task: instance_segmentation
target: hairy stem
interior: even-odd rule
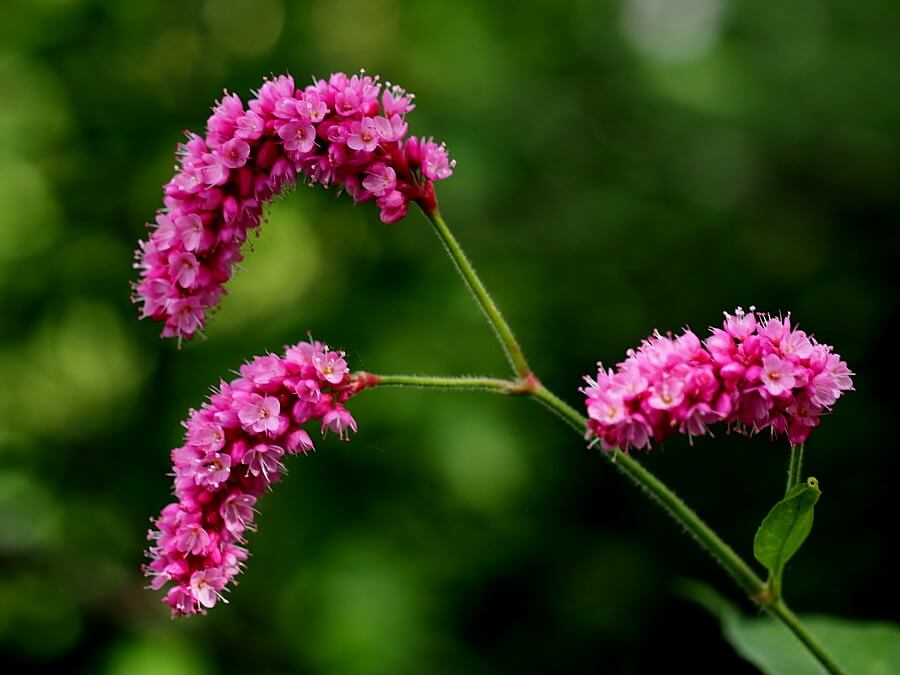
[[[496,378],[473,376],[433,376],[411,375],[374,375],[370,373],[357,373],[356,378],[365,388],[375,386],[386,386],[420,388],[452,390],[472,390],[490,391],[501,393],[513,393],[517,385],[513,381]]]
[[[534,398],[560,417],[571,426],[574,430],[584,436],[587,432],[587,423],[584,417],[568,404],[551,391],[541,384],[531,394]]]
[[[438,210],[434,208],[423,209],[455,265],[496,334],[518,378],[515,382],[487,378],[360,375],[360,387],[386,385],[465,390],[480,389],[497,393],[526,395],[538,401],[555,413],[584,437],[588,432],[587,419],[544,386],[531,371],[520,346],[507,323]],[[737,582],[753,601],[763,607],[790,629],[818,661],[833,675],[845,675],[843,671],[781,599],[773,595],[769,587],[737,553],[716,534],[709,526],[668,487],[633,457],[618,450],[604,454],[618,470],[628,476],[646,494],[669,513]],[[789,480],[799,480],[802,458],[802,447],[799,452],[792,451]]]
[[[642,491],[663,508],[716,559],[750,597],[756,599],[766,594],[766,585],[743,560],[689,507],[676,494],[632,456],[619,450],[604,454],[619,471],[629,477]],[[532,395],[556,413],[583,435],[588,431],[586,419],[567,403],[541,385]]]
[[[513,369],[519,377],[525,377],[531,372],[522,350],[511,329],[481,281],[463,250],[443,219],[437,208],[431,211],[423,210],[433,225],[438,236],[497,336]]]

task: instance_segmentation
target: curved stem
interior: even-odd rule
[[[496,334],[514,371],[521,377],[525,377],[531,372],[522,350],[511,329],[481,281],[458,242],[444,221],[439,211],[435,208],[432,212],[422,209],[433,225],[438,236],[476,300]]]
[[[375,376],[366,374],[358,380],[360,387],[388,384],[396,386],[430,387],[442,389],[481,389],[498,393],[528,395],[538,401],[558,415],[580,434],[586,435],[588,431],[587,420],[573,408],[541,384],[528,365],[523,352],[507,323],[436,207],[429,209],[423,208],[448,253],[494,330],[518,378],[515,383],[489,378],[461,378],[406,376]],[[832,675],[845,675],[843,671],[781,599],[774,596],[769,588],[743,559],[729,546],[691,509],[676,494],[631,456],[617,449],[604,454],[618,469],[632,480],[654,501],[665,509],[688,533],[692,535],[737,582],[750,598],[784,623]],[[789,482],[801,473],[802,449],[792,455]]]
[[[654,501],[661,506],[692,536],[701,544],[738,583],[749,596],[757,601],[766,594],[766,585],[731,547],[726,543],[682,500],[669,488],[639,462],[628,454],[617,449],[604,454],[618,470],[627,476]],[[586,434],[588,430],[586,419],[572,407],[541,385],[533,395],[567,421],[581,433]]]
[[[736,581],[749,597],[758,602],[765,597],[767,591],[765,583],[739,555],[726,543],[680,498],[633,457],[616,449],[611,453],[611,461],[619,470],[630,478],[649,496],[667,511],[694,539],[698,541]]]

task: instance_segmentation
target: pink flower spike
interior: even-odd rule
[[[224,599],[222,593],[242,568],[250,553],[242,546],[246,533],[254,531],[255,508],[261,495],[283,476],[285,453],[300,454],[313,449],[312,439],[302,424],[314,419],[346,440],[350,431],[356,431],[356,422],[343,405],[359,388],[349,372],[342,353],[328,350],[321,342],[311,341],[287,347],[284,354],[259,356],[241,367],[241,377],[230,382],[222,382],[199,409],[191,410],[185,425],[184,443],[171,451],[176,501],[163,509],[148,537],[150,543],[144,572],[153,590],[168,589],[163,600],[176,616],[202,613]],[[303,421],[280,413],[298,406],[305,407]]]
[[[711,328],[709,337],[703,343],[689,330],[676,337],[653,334],[636,350],[630,350],[614,371],[600,368],[595,379],[586,378],[589,386],[582,389],[588,416],[589,438],[599,441],[604,449],[620,448],[625,451],[649,446],[650,440],[662,441],[676,431],[693,437],[707,433],[709,426],[721,422],[740,431],[770,429],[774,435],[785,435],[792,444],[804,442],[823,415],[852,385],[852,372],[829,345],[822,345],[803,331],[791,328],[790,319],[775,318],[752,311],[745,313],[739,307],[733,315],[726,313],[722,328]]]
[[[245,108],[238,95],[227,94],[215,106],[204,135],[189,133],[176,150],[179,163],[174,176],[164,185],[163,206],[150,228],[148,241],[140,243],[136,255],[140,278],[135,285],[135,301],[141,304],[139,316],[163,322],[163,336],[189,339],[203,328],[207,314],[225,293],[224,287],[242,258],[241,248],[251,230],[259,227],[266,204],[299,178],[311,184],[339,187],[356,201],[377,200],[382,222],[393,223],[407,216],[410,200],[429,212],[437,208],[433,182],[451,175],[454,163],[448,159],[443,145],[408,137],[408,125],[404,115],[413,109],[412,96],[397,86],[389,86],[383,96],[377,76],[336,74],[298,91],[291,76],[279,76],[264,82]]]

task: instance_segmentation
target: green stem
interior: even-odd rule
[[[380,384],[448,389],[480,389],[498,393],[528,395],[557,414],[579,433],[586,436],[588,430],[586,418],[541,384],[528,365],[520,345],[456,239],[436,208],[424,211],[458,270],[493,328],[518,378],[516,383],[488,378],[463,378],[404,376],[376,376],[362,374],[361,383],[371,387]],[[664,508],[687,532],[691,534],[738,583],[754,602],[764,607],[787,626],[832,675],[844,675],[843,671],[782,601],[771,593],[769,588],[743,560],[692,510],[676,494],[631,456],[618,450],[604,454],[618,469],[632,480],[654,501]],[[791,468],[799,476],[803,450],[796,455],[792,452]]]
[[[610,456],[612,462],[619,470],[630,478],[647,494],[667,511],[689,534],[695,538],[736,581],[746,594],[757,602],[767,593],[765,584],[741,557],[726,543],[680,498],[633,457],[617,449]]]
[[[490,391],[500,393],[511,393],[516,387],[516,382],[497,378],[470,376],[457,377],[453,376],[386,375],[357,374],[357,378],[362,377],[374,378],[374,382],[368,381],[366,386],[388,386],[441,389],[448,390],[475,390]]]
[[[804,447],[801,443],[801,445],[792,445],[788,473],[787,483],[785,493],[786,495],[792,488],[798,484],[802,478],[802,466]]]
[[[676,494],[632,456],[617,449],[613,452],[604,454],[619,471],[627,476],[650,497],[662,507],[717,560],[751,598],[758,599],[766,594],[766,585],[741,558],[689,507]],[[568,404],[541,385],[532,395],[567,421],[583,435],[588,431],[586,419]]]
[[[435,231],[476,300],[496,334],[514,371],[521,377],[525,377],[531,372],[522,350],[511,329],[481,281],[458,242],[446,224],[438,210],[424,211],[434,227]]]
[[[531,393],[532,396],[560,417],[579,433],[583,435],[587,433],[587,423],[584,417],[568,404],[540,383]]]

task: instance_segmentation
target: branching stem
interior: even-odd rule
[[[575,409],[545,387],[531,371],[520,345],[456,239],[436,208],[423,209],[455,265],[496,334],[516,375],[515,379],[469,376],[458,377],[403,375],[379,375],[360,373],[356,375],[359,389],[387,386],[426,388],[446,390],[480,390],[503,394],[528,396],[539,402],[559,416],[583,438],[588,432],[587,420]],[[738,554],[726,543],[679,497],[651,472],[629,454],[617,449],[603,454],[619,471],[627,476],[652,500],[665,510],[728,572],[751,599],[790,629],[815,658],[833,675],[844,675],[844,671],[781,599],[774,596],[768,586]],[[788,481],[788,489],[799,480],[802,464],[802,447],[792,449]]]

